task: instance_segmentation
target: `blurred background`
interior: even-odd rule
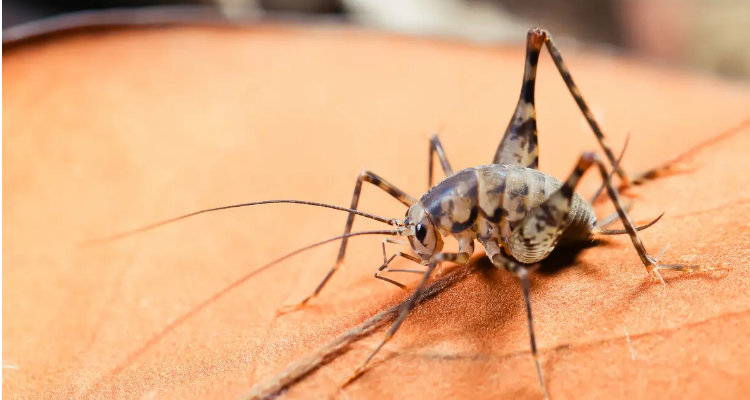
[[[3,29],[21,26],[25,23],[53,16],[84,10],[123,9],[153,6],[170,6],[171,11],[181,7],[198,7],[202,10],[215,10],[217,15],[237,20],[281,13],[298,16],[327,16],[376,29],[419,35],[435,35],[490,43],[522,40],[524,31],[531,26],[542,26],[553,32],[558,40],[562,38],[610,48],[650,61],[698,71],[729,79],[750,80],[750,0],[441,0],[134,0],[70,0],[66,1],[34,0],[8,0],[3,3]]]

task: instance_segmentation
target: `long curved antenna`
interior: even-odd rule
[[[171,332],[204,309],[249,280],[278,263],[287,259],[306,250],[346,237],[381,234],[388,235],[398,235],[402,229],[397,230],[367,231],[350,233],[332,238],[316,243],[312,244],[276,259],[268,263],[263,266],[248,273],[234,281],[210,297],[202,301],[187,312],[179,316],[153,336],[143,345],[133,352],[128,355],[127,359],[108,372],[108,376],[113,376],[123,371]],[[105,378],[102,378],[90,388],[98,387]],[[427,294],[427,297],[435,294]]]
[[[352,209],[328,204],[315,202],[298,200],[269,200],[254,202],[237,204],[201,210],[169,219],[143,226],[138,228],[102,238],[85,241],[81,245],[83,246],[117,240],[129,236],[146,231],[187,218],[201,214],[216,211],[257,205],[286,203],[307,205],[332,209],[347,212],[371,219],[394,226],[398,226],[402,225],[401,220],[390,218],[386,218]]]
[[[379,230],[355,232],[341,235],[327,239],[302,247],[276,259],[253,271],[253,275],[254,275],[272,266],[293,256],[316,247],[338,240],[350,237],[366,235],[388,235],[395,236],[399,235],[401,230]]]

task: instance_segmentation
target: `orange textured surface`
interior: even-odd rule
[[[381,262],[379,237],[352,238],[347,267],[306,310],[275,319],[274,309],[308,295],[332,264],[338,247],[331,245],[306,253],[251,279],[200,308],[195,308],[265,262],[304,244],[341,233],[346,216],[335,211],[291,205],[272,205],[205,215],[110,244],[81,249],[75,244],[204,207],[272,198],[294,198],[348,205],[356,175],[369,168],[415,196],[425,191],[428,135],[438,129],[454,169],[490,162],[515,105],[523,70],[523,46],[498,48],[385,36],[371,32],[274,27],[241,30],[192,28],[117,31],[66,36],[3,52],[3,392],[6,398],[232,398],[405,295],[396,288],[371,277]],[[652,255],[671,242],[663,262],[727,263],[732,270],[690,276],[668,275],[666,289],[650,280],[626,237],[609,238],[606,245],[582,250],[570,268],[533,279],[532,298],[543,366],[552,398],[738,398],[750,392],[750,312],[750,173],[750,128],[698,152],[689,166],[696,171],[654,181],[632,191],[640,196],[632,216],[641,221],[666,212],[664,219],[641,235]],[[377,333],[288,391],[285,398],[540,398],[531,356],[520,285],[505,272],[488,274],[476,274],[416,310],[362,378],[344,390],[337,389],[382,336]],[[750,89],[561,47],[580,88],[617,150],[632,131],[624,166],[632,172],[659,164],[748,118]],[[540,63],[537,97],[542,170],[561,179],[568,174],[581,150],[600,150],[546,53]],[[404,208],[372,187],[365,187],[361,209],[400,218]],[[598,182],[591,172],[579,190],[591,194]],[[372,221],[358,221],[354,230],[380,226]],[[596,207],[601,216],[612,209],[605,204]],[[416,276],[396,276],[414,284]]]

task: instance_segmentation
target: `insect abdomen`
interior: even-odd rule
[[[595,214],[591,205],[578,194],[574,193],[571,206],[571,210],[566,221],[564,229],[558,243],[562,245],[575,242],[589,238],[591,231],[596,224],[597,220]]]
[[[479,182],[478,199],[480,212],[484,218],[493,223],[498,224],[503,216],[510,222],[520,221],[525,215],[527,211],[541,203],[548,197],[550,183],[546,182],[548,178],[554,179],[543,174],[536,170],[518,166],[492,164],[476,167]]]
[[[478,204],[480,214],[489,221],[496,224],[500,222],[501,215],[505,217],[512,227],[526,216],[527,212],[548,199],[550,195],[560,188],[563,183],[559,180],[534,169],[519,166],[491,164],[477,167],[478,179]],[[564,241],[587,238],[596,220],[592,207],[579,194],[574,193],[571,205],[571,211],[566,220],[563,233],[559,240]]]
[[[562,182],[535,169],[512,165],[489,164],[473,168],[464,169],[438,183],[419,199],[425,210],[442,230],[457,233],[467,230],[475,223],[479,215],[493,224],[498,224],[503,216],[512,226],[525,217],[526,213],[546,200],[551,194],[562,186]],[[566,229],[560,240],[587,237],[595,219],[591,206],[576,193],[573,198],[572,209],[566,222]]]

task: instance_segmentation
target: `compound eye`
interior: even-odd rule
[[[416,226],[416,237],[421,243],[425,239],[427,234],[427,229],[422,225],[424,224],[420,223]]]

